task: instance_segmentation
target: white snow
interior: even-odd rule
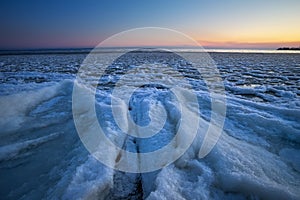
[[[78,136],[74,125],[71,105],[72,101],[73,80],[64,80],[73,77],[81,55],[64,57],[56,56],[37,56],[27,57],[29,64],[22,64],[26,59],[21,56],[3,57],[0,93],[0,184],[1,188],[0,195],[9,198],[82,199],[99,199],[117,197],[136,197],[138,192],[142,192],[145,199],[268,199],[299,199],[300,175],[300,143],[299,56],[287,54],[227,54],[211,54],[218,64],[225,82],[227,97],[227,114],[223,132],[217,144],[205,158],[199,158],[199,152],[208,127],[208,122],[212,114],[210,110],[211,100],[205,85],[195,72],[191,72],[188,81],[176,82],[175,78],[178,74],[169,69],[143,69],[133,77],[125,76],[124,81],[135,80],[138,84],[160,77],[164,84],[175,84],[191,90],[190,84],[197,88],[196,93],[199,103],[199,109],[192,102],[188,94],[183,91],[179,94],[186,100],[184,105],[180,105],[176,96],[166,89],[157,87],[142,87],[137,90],[129,101],[116,98],[111,93],[112,84],[124,74],[112,72],[98,81],[96,68],[84,74],[94,84],[101,83],[96,92],[95,108],[98,120],[92,119],[90,107],[85,104],[92,97],[89,89],[82,87],[77,113],[82,119],[82,130],[87,133],[95,132],[95,124],[99,122],[108,137],[118,148],[112,149],[96,148],[94,154],[106,155],[112,164],[117,166],[124,158],[120,157],[118,147],[131,152],[151,152],[159,149],[170,143],[175,152],[180,148],[172,139],[180,126],[181,110],[185,109],[189,117],[200,114],[198,133],[192,145],[180,159],[158,171],[141,174],[122,173],[107,167],[99,162],[85,149]],[[151,137],[135,138],[124,133],[134,122],[143,128],[152,122],[157,127],[162,128],[159,133]],[[188,74],[186,63],[170,59],[162,63],[173,65]],[[110,106],[112,98],[115,98],[116,114],[123,127],[118,127],[118,122],[112,120],[113,113]],[[135,167],[152,163],[136,157],[130,164]],[[112,71],[124,72],[122,62],[118,61]],[[154,107],[158,105],[165,110],[165,114],[156,115]],[[138,61],[133,60],[129,68],[138,67]],[[188,137],[181,136],[175,139],[184,143]],[[190,127],[183,127],[186,135],[190,134]],[[42,66],[41,62],[48,60],[50,66]],[[141,127],[133,133],[143,134]],[[37,83],[46,78],[49,82]],[[121,92],[128,92],[125,86]],[[164,76],[166,72],[173,77]]]

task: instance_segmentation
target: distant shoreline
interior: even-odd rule
[[[300,47],[281,47],[276,50],[300,50]]]
[[[127,48],[123,47],[105,47],[103,48],[77,48],[55,49],[34,49],[12,50],[0,50],[0,56],[21,55],[51,55],[49,54],[55,55],[82,54],[86,55],[90,53],[125,53],[129,51],[134,51],[137,49],[132,47]],[[199,53],[203,52],[212,53],[253,53],[258,54],[258,53],[262,54],[267,53],[300,53],[300,47],[298,48],[281,47],[281,48],[271,50],[249,49],[206,49],[184,48],[174,48],[168,49],[171,51],[175,53]]]

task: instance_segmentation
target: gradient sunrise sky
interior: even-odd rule
[[[109,0],[105,1],[97,0],[93,1],[87,0],[2,0],[0,4],[0,49],[52,48],[94,47],[100,42],[114,34],[133,28],[154,26],[174,29],[190,36],[196,40],[203,46],[210,48],[237,48],[260,49],[272,49],[284,46],[300,46],[300,1],[296,0],[234,0],[223,0],[218,1],[212,0],[147,0],[132,1],[128,0],[120,1]]]

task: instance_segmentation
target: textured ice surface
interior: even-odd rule
[[[198,97],[201,117],[200,124],[201,130],[194,142],[187,152],[173,164],[155,172],[140,174],[123,173],[106,167],[89,154],[79,139],[72,119],[71,98],[75,73],[86,55],[34,55],[0,56],[0,126],[0,199],[141,199],[241,199],[250,198],[275,199],[299,199],[300,175],[300,99],[300,54],[213,53],[211,55],[216,62],[224,80],[227,96],[227,115],[222,136],[211,153],[203,159],[198,158],[198,154],[210,115],[210,99],[205,83],[188,62],[176,60],[171,53],[141,53],[136,52],[133,57],[126,57],[118,60],[107,69],[107,74],[98,80],[97,68],[86,73],[97,87],[96,100],[96,109],[99,123],[105,128],[105,133],[117,146],[132,152],[147,152],[156,150],[169,143],[174,136],[180,115],[178,102],[167,89],[156,85],[149,85],[136,91],[130,101],[130,116],[138,125],[147,125],[150,119],[148,110],[151,105],[161,104],[167,110],[167,121],[160,133],[147,139],[140,139],[124,134],[112,119],[112,113],[110,109],[111,91],[116,81],[125,74],[126,70],[135,68],[144,62],[153,62],[167,64],[184,74],[186,79],[193,85]],[[148,71],[142,70],[135,80],[142,81]],[[88,110],[85,110],[83,97],[82,104],[82,116],[88,117]],[[161,71],[149,71],[165,78]],[[115,161],[117,155],[110,155],[110,151],[106,152]],[[186,105],[190,110],[195,112],[193,105]],[[85,125],[87,129],[92,127],[93,123]],[[200,53],[188,53],[195,57]],[[125,105],[120,101],[120,107]]]

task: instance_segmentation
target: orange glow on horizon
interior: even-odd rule
[[[285,41],[279,42],[255,42],[244,42],[226,41],[199,41],[198,39],[199,44],[206,47],[215,48],[270,48],[289,47],[299,47],[300,45],[300,40],[298,41],[289,41],[283,42]]]

